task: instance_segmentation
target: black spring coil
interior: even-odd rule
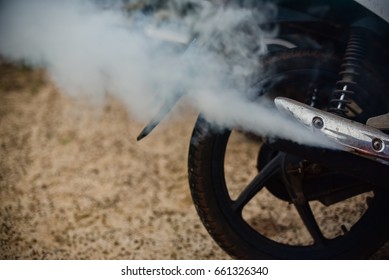
[[[352,108],[349,106],[352,102],[355,94],[358,88],[358,79],[361,73],[363,66],[363,60],[366,54],[366,41],[367,39],[362,29],[354,29],[351,33],[350,38],[345,53],[342,66],[341,64],[342,70],[339,74],[341,78],[336,84],[336,89],[334,90],[332,98],[329,103],[329,107],[328,111],[335,113],[342,116],[346,116]]]

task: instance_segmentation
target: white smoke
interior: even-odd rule
[[[118,1],[66,0],[15,0],[4,2],[0,8],[0,54],[10,60],[47,68],[50,75],[63,92],[74,95],[85,94],[94,99],[102,99],[107,92],[113,94],[128,106],[130,112],[142,120],[146,120],[155,114],[161,104],[184,92],[193,105],[210,120],[223,127],[239,127],[256,133],[282,137],[302,143],[317,144],[317,140],[304,130],[268,107],[250,101],[252,77],[259,78],[261,67],[258,57],[266,52],[263,37],[272,35],[259,29],[259,24],[275,13],[274,7],[266,4],[255,10],[239,7],[225,6],[207,1],[167,1],[161,10],[149,14],[139,11],[129,12],[122,7],[136,7],[136,1]],[[185,6],[191,4],[191,12],[185,12]],[[151,8],[158,6],[155,1],[149,1]],[[175,40],[177,42],[167,42],[161,37]]]

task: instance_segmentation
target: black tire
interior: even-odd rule
[[[359,259],[368,257],[386,242],[389,237],[389,225],[388,221],[389,209],[389,191],[373,187],[369,187],[367,194],[364,190],[356,199],[369,197],[368,206],[361,202],[356,205],[366,207],[352,224],[348,225],[348,230],[342,223],[334,236],[325,237],[324,244],[315,240],[293,243],[268,236],[266,228],[254,225],[244,217],[241,211],[237,211],[234,205],[235,200],[231,197],[230,188],[224,164],[226,157],[226,152],[232,130],[214,130],[212,125],[200,116],[196,123],[193,133],[189,153],[189,180],[192,197],[198,213],[204,225],[214,240],[232,257],[240,259]],[[264,65],[275,69],[269,72],[270,78],[285,73],[293,76],[294,81],[302,73],[314,73],[322,79],[324,85],[335,84],[340,61],[331,55],[312,51],[296,51],[292,50],[265,60]],[[376,101],[363,103],[366,107],[360,115],[356,116],[356,120],[364,120],[375,112],[381,113],[382,97],[377,97]],[[367,94],[371,89],[373,78],[368,74],[362,84],[363,91]],[[305,102],[306,96],[286,92],[286,96]],[[263,211],[260,198],[253,208],[260,215]],[[265,182],[270,185],[277,181],[282,184],[279,174]],[[326,94],[320,97],[319,103],[324,106],[330,97]],[[346,207],[335,211],[337,216],[345,212],[349,215],[349,209]],[[279,201],[286,200],[272,191],[270,196]],[[244,146],[246,142],[259,140],[241,139],[237,147]],[[321,215],[327,211],[325,206],[321,206]],[[253,160],[258,163],[261,153]],[[280,213],[282,209],[275,209],[276,215]],[[286,209],[292,210],[286,201]],[[274,156],[273,154],[267,161],[268,164]],[[372,87],[376,87],[380,83],[375,83]],[[259,218],[259,224],[265,222]],[[326,223],[326,218],[319,218]],[[242,166],[243,170],[250,167]],[[347,206],[347,202],[342,202],[343,204]],[[296,229],[283,229],[284,231]],[[328,87],[323,90],[328,92]]]

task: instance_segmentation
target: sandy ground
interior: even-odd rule
[[[111,97],[100,109],[76,101],[60,93],[51,84],[46,82],[41,72],[3,64],[0,68],[0,259],[230,259],[210,237],[202,225],[191,200],[187,179],[187,159],[188,145],[196,114],[188,111],[183,118],[174,118],[162,124],[152,135],[141,142],[136,142],[136,137],[144,124],[133,121],[121,103]],[[389,258],[389,250],[385,247],[375,258]],[[285,224],[284,232],[288,231],[292,225]],[[236,181],[245,180],[237,173]],[[234,157],[235,164],[239,157]]]
[[[123,107],[112,98],[100,109],[90,107],[58,93],[53,86],[44,84],[40,73],[3,66],[0,74],[1,82],[0,109],[0,208],[0,259],[15,259],[220,259],[229,258],[210,238],[198,218],[191,200],[187,180],[186,164],[188,144],[196,114],[189,115],[183,120],[176,119],[162,125],[148,138],[141,142],[135,140],[143,125],[132,121]]]

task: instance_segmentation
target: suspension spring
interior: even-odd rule
[[[363,60],[367,52],[366,43],[367,39],[363,29],[353,29],[351,32],[350,37],[343,60],[343,64],[341,65],[340,80],[336,83],[336,87],[333,93],[332,98],[329,103],[329,111],[344,117],[351,112],[356,113],[354,109],[349,105],[354,102],[355,95],[358,89],[358,80],[363,68]]]

